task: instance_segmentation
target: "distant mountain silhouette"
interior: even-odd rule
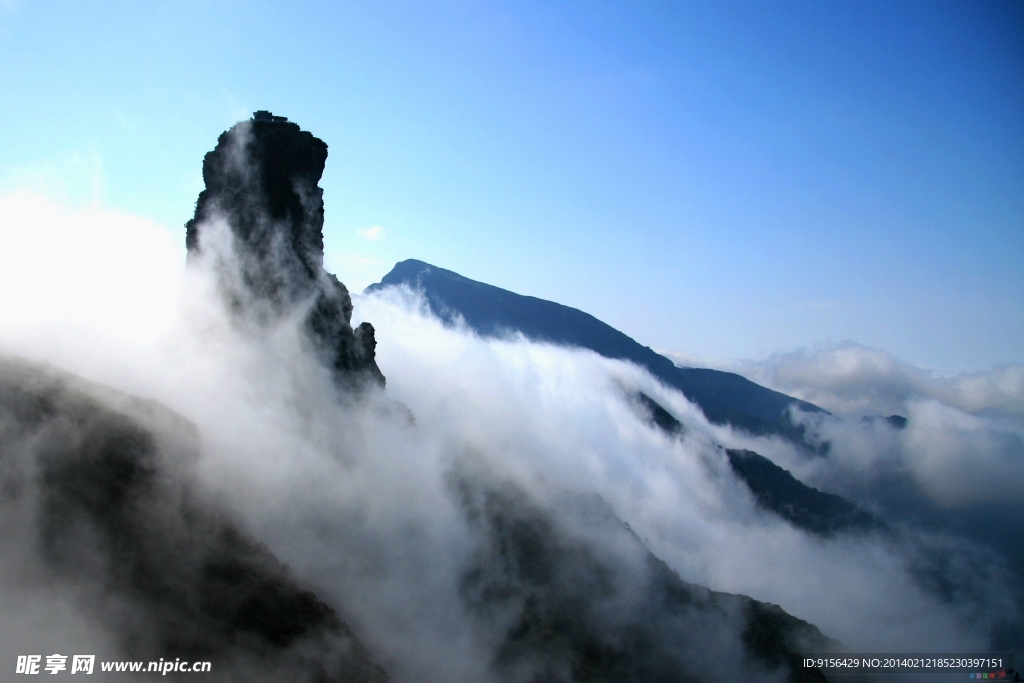
[[[453,323],[460,317],[473,330],[483,336],[493,337],[518,332],[533,340],[589,349],[605,357],[630,361],[643,367],[666,384],[677,389],[700,407],[708,419],[716,424],[729,424],[755,434],[779,434],[799,442],[803,440],[803,430],[788,418],[790,406],[809,412],[827,412],[814,405],[761,386],[735,373],[702,368],[681,368],[666,358],[585,312],[547,300],[521,295],[464,277],[456,273],[416,260],[401,261],[378,283],[366,288],[368,293],[392,286],[406,285],[423,293],[433,313],[446,322]]]

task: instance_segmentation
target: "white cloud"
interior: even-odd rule
[[[919,367],[900,359],[884,350],[847,342],[834,347],[775,354],[762,361],[712,362],[681,354],[666,354],[678,364],[711,367],[737,372],[760,384],[818,405],[832,412],[851,416],[905,414],[911,401],[933,399],[972,414],[1013,416],[1024,420],[1024,364],[1005,363],[983,372],[947,373]]]
[[[104,355],[121,346],[129,347],[157,337],[173,323],[168,315],[180,291],[184,251],[163,228],[145,219],[96,207],[80,209],[64,208],[41,195],[28,192],[15,192],[0,197],[0,288],[0,340],[29,355],[51,352],[74,352],[73,340],[92,353],[91,343],[113,344]]]
[[[986,372],[942,373],[913,365],[883,350],[847,342],[834,347],[775,354],[766,360],[716,364],[719,369],[737,372],[758,383],[825,408],[840,417],[803,416],[812,437],[831,444],[829,457],[808,462],[773,448],[768,451],[807,482],[850,497],[871,496],[870,488],[898,471],[910,477],[932,502],[944,508],[970,505],[1024,489],[1024,365],[1009,363],[997,366]],[[900,415],[909,419],[906,430],[892,430],[884,421],[862,422],[860,417]],[[692,357],[674,356],[674,361],[699,366],[704,364]]]
[[[362,228],[356,231],[358,235],[370,241],[382,240],[385,236],[385,230],[383,226],[375,225],[368,228]]]

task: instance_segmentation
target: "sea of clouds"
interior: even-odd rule
[[[201,273],[186,274],[181,240],[148,220],[99,208],[66,208],[39,194],[20,192],[0,199],[0,353],[48,363],[128,393],[157,400],[197,425],[202,441],[198,476],[253,534],[346,619],[398,681],[482,681],[490,676],[488,653],[503,633],[469,614],[458,592],[459,577],[476,546],[475,533],[451,492],[452,470],[470,465],[516,485],[540,505],[556,509],[560,491],[596,493],[684,580],[778,604],[855,651],[983,651],[1016,614],[1020,594],[1011,559],[941,522],[951,509],[977,513],[997,497],[1019,496],[1024,478],[1022,367],[1009,365],[986,374],[938,376],[900,361],[881,351],[850,345],[814,353],[782,355],[744,369],[750,378],[832,410],[834,417],[796,415],[827,456],[816,455],[776,438],[755,437],[708,423],[696,407],[636,366],[573,350],[517,339],[485,339],[432,318],[414,291],[394,290],[355,299],[355,319],[374,323],[387,390],[355,399],[338,394],[326,372],[304,351],[297,332],[301,315],[254,334],[229,324]],[[809,484],[847,497],[881,515],[894,515],[893,532],[818,538],[758,509],[748,489],[733,474],[721,446],[755,449]],[[60,589],[32,588],[35,608],[19,598],[27,566],[0,562],[0,626],[20,648],[36,637],[59,646],[60,638],[111,648],[102,634],[89,634],[89,614]],[[630,396],[639,390],[651,396],[687,426],[685,437],[671,438],[647,422]],[[905,430],[861,415],[907,416]],[[929,513],[919,520],[893,500],[913,501]],[[609,540],[608,554],[629,553]]]

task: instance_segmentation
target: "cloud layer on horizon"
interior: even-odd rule
[[[880,415],[903,414],[911,402],[932,399],[967,413],[997,417],[1003,416],[1024,419],[1024,365],[1013,363],[1000,364],[985,372],[944,373],[915,366],[883,350],[847,342],[834,347],[775,354],[762,361],[743,361],[724,368],[735,371],[758,383],[818,405],[832,412],[847,415]]]
[[[956,507],[1008,499],[1024,488],[1024,365],[1010,363],[999,365],[988,371],[947,374],[915,366],[883,350],[848,342],[834,347],[776,354],[762,361],[745,361],[719,366],[765,386],[812,403],[832,412],[835,417],[808,415],[798,416],[818,443],[829,444],[830,458],[810,463],[781,455],[788,465],[807,480],[856,499],[868,495],[868,489],[890,475],[908,474],[932,501],[941,507]],[[877,418],[893,415],[909,418],[905,430],[894,430]],[[693,363],[695,359],[679,357],[676,361]]]

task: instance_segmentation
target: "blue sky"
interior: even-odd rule
[[[586,310],[652,347],[720,361],[849,341],[886,349],[913,363],[957,371],[1024,359],[1024,3],[1006,2],[699,3],[529,2],[332,3],[0,0],[0,190],[43,177],[51,193],[151,218],[180,236],[201,186],[200,163],[219,133],[257,108],[288,116],[329,143],[330,153],[325,179],[327,264],[354,290],[377,280],[398,260],[415,257],[492,284]]]

